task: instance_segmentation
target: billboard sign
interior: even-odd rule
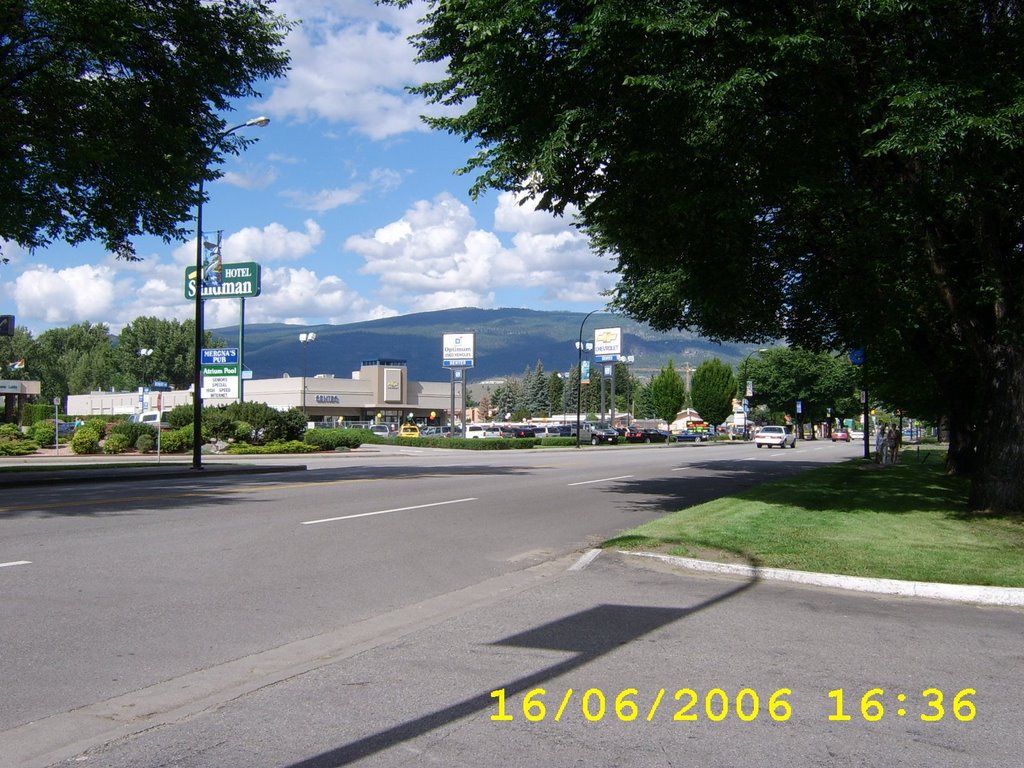
[[[238,263],[224,263],[221,270],[219,284],[213,285],[207,282],[202,289],[202,299],[227,298],[242,298],[259,296],[261,291],[260,277],[260,265],[254,262],[242,262]],[[194,265],[185,268],[185,282],[184,295],[186,300],[194,300],[196,295],[196,269]]]
[[[622,354],[621,333],[621,328],[606,328],[595,330],[594,354],[596,358],[604,358],[607,360],[617,360],[618,356]]]
[[[474,359],[474,333],[452,333],[443,335],[443,367],[472,367]]]

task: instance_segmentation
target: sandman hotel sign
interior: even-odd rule
[[[259,296],[261,291],[260,276],[260,265],[254,262],[243,262],[239,263],[223,264],[219,285],[203,285],[202,294],[202,299],[229,298],[242,298]],[[194,265],[185,269],[185,282],[184,295],[186,300],[194,300],[196,296],[196,269]]]

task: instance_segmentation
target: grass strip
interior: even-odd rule
[[[861,459],[813,470],[796,477],[760,486],[746,492],[682,510],[632,530],[602,544],[605,548],[651,550],[682,556],[816,572],[930,582],[1024,587],[1024,517],[975,516],[967,512],[968,481],[944,474],[941,459],[924,462],[910,454],[897,466],[883,467]]]

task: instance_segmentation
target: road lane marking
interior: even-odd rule
[[[15,566],[22,565],[31,564],[31,561],[11,561],[13,562],[0,563],[0,568],[5,567]]]
[[[569,487],[595,483],[606,482],[624,479],[632,478],[634,475],[624,475],[620,476],[577,482],[568,484]]]
[[[351,519],[392,513],[454,504],[478,500],[475,497],[466,498],[432,503],[392,509],[356,514],[302,522],[301,525],[311,525],[321,523],[339,521]]]

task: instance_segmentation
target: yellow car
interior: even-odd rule
[[[419,427],[414,424],[405,424],[401,426],[398,435],[400,437],[406,437],[419,438],[421,434]]]

